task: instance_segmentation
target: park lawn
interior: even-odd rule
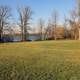
[[[65,40],[65,41],[63,40],[61,41],[49,41],[33,42],[25,42],[19,43],[21,42],[17,43],[0,43],[0,80],[80,80],[80,41]]]

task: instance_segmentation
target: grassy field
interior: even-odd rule
[[[0,80],[80,80],[80,41],[44,41],[46,42],[42,41],[44,42],[32,42],[28,43],[30,42],[16,43],[0,43]]]

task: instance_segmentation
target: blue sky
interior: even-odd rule
[[[17,6],[19,6],[23,5],[21,6],[26,5],[31,6],[32,9],[34,13],[32,17],[33,19],[33,23],[37,21],[38,19],[38,18],[42,17],[43,19],[47,21],[48,19],[51,15],[53,10],[55,9],[59,11],[60,18],[61,22],[64,15],[65,14],[69,12],[69,10],[73,9],[74,6],[75,8],[75,0],[0,0],[0,5],[8,5],[12,7],[13,11],[13,15],[17,21],[18,18],[17,17],[18,15],[16,9]]]

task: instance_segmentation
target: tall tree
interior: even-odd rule
[[[44,21],[41,17],[38,22],[38,29],[40,37],[40,40],[43,40],[44,36],[43,33],[44,35]]]
[[[77,38],[78,40],[79,33],[78,28],[79,30],[79,25],[77,19],[78,18],[77,15],[76,10],[72,10],[70,14],[70,19],[69,23],[70,21],[71,30],[71,34],[72,38],[76,40]]]
[[[68,20],[65,14],[64,17],[64,24],[63,22],[64,30],[64,37],[65,39],[69,38],[69,32],[67,27],[68,25]]]
[[[57,10],[54,10],[52,14],[52,31],[53,29],[52,34],[53,34],[52,38],[54,38],[56,40],[57,39],[56,28],[58,24],[59,14]]]
[[[19,25],[21,28],[22,40],[22,41],[26,41],[26,40],[28,36],[28,30],[30,29],[29,22],[31,18],[32,14],[32,11],[30,7],[28,6],[24,6],[26,7],[22,7],[18,8],[19,17],[19,21],[20,21]]]
[[[9,23],[8,22],[9,19],[11,15],[11,8],[8,6],[0,6],[0,39],[1,39],[3,35],[3,31],[4,27],[7,27]]]
[[[78,16],[79,28],[79,41],[80,39],[80,0],[77,0],[77,8]]]
[[[52,29],[51,20],[48,20],[47,26],[46,26],[44,30],[45,30],[45,39],[52,39]]]

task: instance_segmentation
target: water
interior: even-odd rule
[[[34,36],[36,35],[31,35],[26,39],[33,41],[41,39],[40,38],[40,36],[38,35]],[[21,37],[19,36],[15,36],[13,39],[13,41],[21,41]]]

